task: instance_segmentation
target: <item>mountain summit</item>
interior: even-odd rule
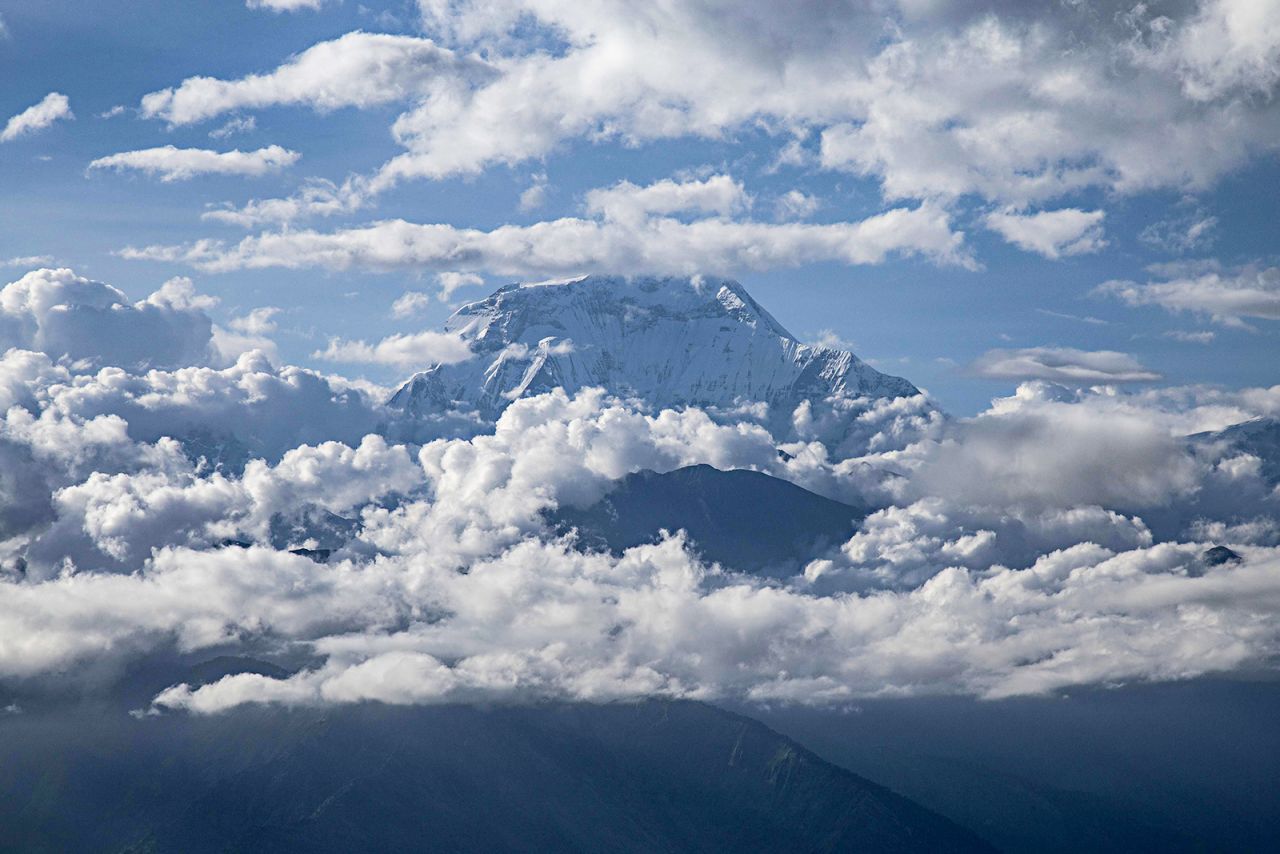
[[[460,406],[473,407],[487,417],[496,417],[512,400],[562,387],[571,394],[584,387],[601,386],[618,395],[639,398],[658,408],[690,405],[723,408],[750,402],[766,402],[774,413],[789,415],[801,402],[834,396],[892,398],[919,393],[907,380],[880,373],[849,352],[800,342],[734,281],[703,276],[654,278],[593,275],[571,280],[505,286],[487,298],[461,307],[445,325],[468,342],[476,356],[459,364],[432,366],[414,376],[391,398],[391,405],[420,415]]]

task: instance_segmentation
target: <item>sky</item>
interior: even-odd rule
[[[581,273],[703,272],[735,276],[800,339],[849,341],[860,356],[927,389],[949,412],[972,415],[1028,377],[1122,384],[1204,384],[1235,388],[1274,382],[1280,295],[1275,244],[1280,10],[1269,0],[1026,4],[929,0],[775,3],[625,3],[288,0],[1,3],[0,277],[11,282],[35,266],[65,266],[140,299],[176,276],[219,301],[209,312],[223,328],[270,329],[275,358],[392,384],[423,364],[332,363],[319,357],[332,337],[369,341],[438,327],[452,309],[507,282]]]
[[[868,697],[1049,695],[1076,686],[1274,673],[1280,644],[1280,268],[1274,244],[1280,125],[1280,0],[1018,3],[866,0],[862,2],[439,0],[373,6],[342,0],[77,3],[0,3],[0,657],[0,709],[32,693],[88,690],[144,659],[174,669],[217,655],[249,655],[288,665],[286,676],[239,674],[194,687],[176,679],[137,714],[214,713],[240,705],[666,697],[836,706]],[[475,331],[437,331],[454,307],[510,283],[591,273],[666,274],[716,312],[735,303],[698,274],[733,275],[802,340],[846,347],[929,394],[802,391],[790,399],[664,409],[623,389],[575,388],[491,397],[492,412],[468,405],[483,390],[466,386],[419,410],[387,403],[402,379],[439,361],[473,368]],[[615,555],[550,527],[548,511],[596,504],[626,474],[700,465],[762,472],[848,505],[857,527],[788,576],[768,579],[712,563],[678,530]],[[575,350],[572,341],[494,339],[493,374]]]

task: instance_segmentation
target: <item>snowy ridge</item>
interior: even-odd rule
[[[614,394],[638,398],[657,408],[693,405],[720,409],[764,401],[773,413],[789,413],[802,402],[831,396],[892,398],[919,393],[907,380],[878,372],[849,352],[801,343],[749,295],[737,281],[708,277],[627,277],[594,275],[568,281],[506,286],[485,299],[461,307],[445,325],[469,343],[476,357],[460,364],[432,366],[411,378],[393,397],[389,404],[417,414],[465,405],[493,418],[514,399],[562,387],[571,393],[588,386],[602,386]]]

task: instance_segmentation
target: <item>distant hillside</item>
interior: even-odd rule
[[[508,851],[645,852],[962,852],[990,850],[970,833],[886,789],[829,764],[753,720],[693,702],[647,702],[638,704],[407,708],[369,705],[311,710],[247,709],[215,717],[168,716],[135,720],[118,711],[15,715],[0,721],[0,848],[13,851],[200,852]]]

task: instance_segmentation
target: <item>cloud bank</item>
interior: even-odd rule
[[[1266,663],[1280,641],[1280,500],[1265,437],[1280,416],[1280,389],[1156,389],[1129,394],[1032,382],[971,420],[945,420],[921,398],[832,400],[797,408],[786,436],[770,435],[751,406],[732,412],[656,410],[590,388],[572,397],[558,391],[514,401],[493,424],[459,413],[427,423],[384,407],[351,383],[245,354],[231,366],[121,367],[112,336],[82,339],[75,360],[65,358],[49,317],[110,310],[138,325],[198,316],[200,297],[180,281],[131,306],[113,288],[61,271],[39,271],[0,291],[8,327],[27,336],[0,358],[0,683],[10,687],[65,682],[136,658],[237,652],[309,662],[284,679],[239,674],[202,687],[176,684],[154,698],[153,709],[209,713],[245,703],[435,702],[660,696],[831,704],[867,696],[960,693],[989,697],[1042,693],[1088,683],[1180,678]],[[589,506],[620,476],[697,464],[759,470],[868,510],[851,537],[789,579],[767,579],[704,563],[678,531],[618,554],[594,552],[547,525],[543,512],[561,505]],[[1239,562],[1209,563],[1204,551],[1222,542],[1241,556]],[[1254,418],[1246,431],[1205,434]],[[267,332],[265,313],[241,326]],[[855,436],[841,451],[823,437]]]

